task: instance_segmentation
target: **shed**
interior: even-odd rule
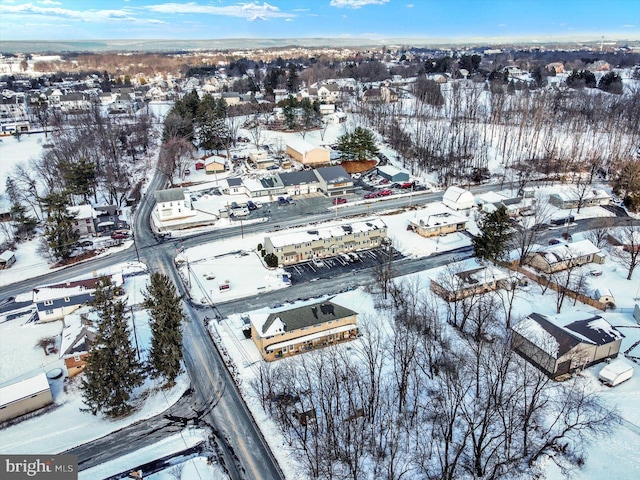
[[[448,207],[454,210],[463,210],[472,208],[474,205],[474,196],[470,191],[456,186],[451,186],[445,191],[442,202]]]
[[[220,156],[213,155],[208,157],[204,160],[204,164],[205,172],[209,174],[223,173],[226,169],[225,158]]]
[[[598,301],[605,304],[610,308],[615,308],[615,299],[610,289],[605,287],[600,287],[595,290],[593,294],[593,298]]]
[[[49,384],[45,373],[44,372],[35,376],[0,388],[0,423],[34,411],[53,403],[53,400]]]
[[[385,165],[377,168],[378,175],[390,181],[395,182],[405,182],[409,181],[410,175],[406,170],[400,169],[394,166],[390,165]]]
[[[0,269],[5,269],[10,267],[15,263],[16,259],[14,252],[10,251],[11,250],[7,250],[1,253],[0,256]]]

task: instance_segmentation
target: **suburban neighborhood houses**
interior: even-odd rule
[[[610,466],[613,478],[635,478],[640,470],[637,460],[640,339],[640,211],[636,151],[640,56],[630,47],[535,48],[531,47],[390,47],[278,47],[249,50],[130,53],[1,54],[0,64],[1,177],[0,226],[0,454],[79,454],[79,478],[234,478],[543,478],[565,480],[571,474],[595,480]],[[102,58],[105,67],[86,66]]]

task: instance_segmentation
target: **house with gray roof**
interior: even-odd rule
[[[159,190],[155,191],[154,195],[156,202],[156,214],[161,222],[195,216],[198,212],[192,208],[190,195],[186,192],[184,188],[172,188],[174,189]]]
[[[354,193],[355,189],[354,183],[351,177],[341,165],[319,168],[314,170],[316,176],[320,184],[319,189],[329,197],[349,194]]]
[[[313,170],[302,170],[300,171],[280,173],[279,176],[288,195],[300,195],[318,192],[320,186],[320,182]]]
[[[357,320],[357,312],[328,300],[309,302],[293,308],[281,308],[269,311],[250,314],[251,337],[264,360],[270,361],[299,354],[315,349],[320,348],[355,339],[358,333]]]
[[[534,312],[512,327],[512,348],[524,358],[552,378],[557,378],[617,356],[624,335],[601,316],[585,312],[572,312],[552,317]]]

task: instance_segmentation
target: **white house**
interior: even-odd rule
[[[472,208],[474,205],[474,196],[470,191],[456,186],[451,186],[445,191],[442,202],[448,207],[454,210],[464,210]]]
[[[79,234],[80,237],[84,237],[95,233],[94,219],[97,217],[97,213],[90,204],[88,205],[83,205],[73,206],[67,207],[67,211],[75,217],[74,222],[74,231]]]
[[[165,221],[189,217],[197,215],[197,211],[192,208],[190,196],[183,187],[164,190],[158,190],[153,193],[156,201],[156,211],[160,221]]]
[[[55,321],[63,318],[93,300],[95,288],[99,278],[91,278],[87,279],[70,281],[63,283],[33,288],[32,299],[37,309],[38,319],[42,322]],[[113,285],[120,287],[124,282],[123,278],[121,274],[114,274],[110,276]]]

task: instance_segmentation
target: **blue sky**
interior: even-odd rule
[[[518,39],[545,41],[556,39],[640,39],[640,0],[270,0],[266,1],[234,0],[193,0],[188,2],[153,0],[0,0],[0,40],[184,39],[337,37],[378,39],[411,38],[494,41]]]

